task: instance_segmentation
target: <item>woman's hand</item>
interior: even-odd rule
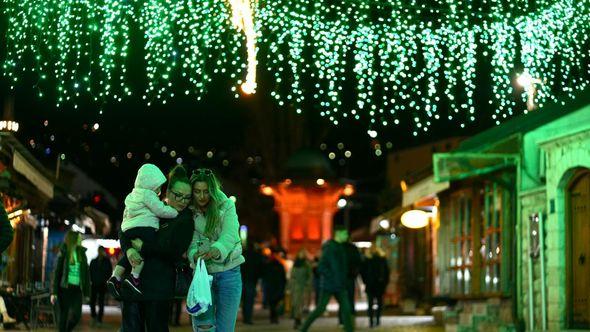
[[[197,258],[201,257],[200,258],[204,260],[219,259],[221,256],[220,250],[214,247],[211,247],[208,251],[202,254],[196,254],[195,257]]]
[[[132,266],[136,266],[140,264],[143,260],[143,259],[136,249],[132,248],[129,248],[126,253],[129,261]]]
[[[57,300],[57,296],[52,294],[50,297],[50,301],[52,305],[56,305],[55,304]]]
[[[140,251],[141,251],[143,245],[143,241],[139,238],[135,239],[131,239],[132,247],[139,252]]]

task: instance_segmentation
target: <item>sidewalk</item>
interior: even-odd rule
[[[434,326],[434,322],[432,316],[395,316],[391,315],[382,317],[382,324],[379,328],[369,329],[369,323],[368,319],[363,311],[359,311],[359,314],[356,319],[356,331],[368,331],[383,332],[387,331],[428,332],[440,332],[445,331],[443,327]],[[118,331],[121,322],[120,309],[114,306],[109,306],[105,308],[104,324],[99,327],[90,327],[91,320],[89,312],[89,308],[86,304],[83,308],[83,318],[76,331],[93,332]],[[254,325],[245,325],[239,322],[236,327],[236,331],[252,332],[265,331],[263,332],[293,331],[293,320],[283,317],[278,325],[270,325],[268,317],[268,311],[257,308],[255,314]],[[337,317],[334,317],[334,312],[328,317],[322,317],[315,322],[310,330],[311,331],[333,332],[342,331],[338,326]],[[181,315],[181,327],[171,327],[169,331],[176,332],[188,332],[192,331],[189,323],[187,314]],[[41,328],[34,331],[44,332],[55,331],[55,328]],[[23,325],[20,329],[8,331],[26,331]]]

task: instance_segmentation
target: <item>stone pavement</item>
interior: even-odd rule
[[[428,332],[440,332],[444,331],[444,327],[434,326],[433,320],[432,316],[384,316],[382,319],[382,326],[373,329],[369,329],[368,324],[368,319],[361,311],[356,319],[356,331],[368,331],[383,332],[387,331]],[[254,325],[246,325],[238,323],[235,331],[252,332],[294,331],[292,319],[282,318],[279,325],[274,325],[270,324],[267,317],[268,311],[257,310],[255,317]],[[118,331],[120,324],[120,312],[118,307],[107,307],[105,314],[105,323],[99,327],[92,327],[90,323],[91,321],[87,306],[84,306],[84,312],[82,320],[76,331],[95,332]],[[333,314],[328,317],[322,317],[313,324],[310,331],[335,332],[344,330],[337,326],[337,319]],[[190,332],[192,330],[189,324],[187,315],[182,315],[181,323],[181,327],[171,327],[171,332]],[[44,332],[55,331],[55,328],[39,328],[34,331]],[[23,325],[20,329],[8,331],[26,331]]]

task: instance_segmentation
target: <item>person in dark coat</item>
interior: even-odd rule
[[[91,289],[90,304],[91,312],[91,316],[93,319],[93,323],[102,323],[102,319],[104,314],[105,296],[107,288],[106,283],[110,277],[112,272],[112,266],[104,247],[100,246],[98,249],[98,257],[91,261],[89,269],[90,273]],[[96,307],[98,301],[98,314],[97,316]]]
[[[0,199],[0,255],[9,247],[12,242],[13,238],[14,231],[12,227],[8,218],[7,213]]]
[[[179,213],[177,217],[172,219],[160,219],[160,227],[153,245],[137,240],[130,240],[120,233],[123,252],[128,255],[130,262],[142,256],[146,262],[142,273],[142,295],[138,297],[124,297],[122,303],[122,321],[121,332],[165,332],[169,331],[168,322],[168,317],[170,309],[170,302],[175,296],[175,266],[187,250],[192,239],[194,228],[193,214],[187,207],[192,197],[190,183],[185,168],[179,165],[172,170],[169,176],[169,185],[166,194],[166,199],[169,205],[177,209]],[[132,247],[126,249],[130,243]]]
[[[253,324],[252,317],[253,309],[256,296],[256,291],[258,282],[262,275],[264,268],[266,258],[264,257],[255,243],[249,242],[243,255],[245,259],[244,265],[242,263],[241,269],[243,284],[243,296],[242,307],[243,323],[249,325]]]
[[[270,322],[273,324],[279,324],[279,306],[284,299],[286,284],[286,271],[280,259],[281,252],[273,251],[264,269],[264,280],[266,281],[268,294],[268,303],[270,311]]]
[[[347,289],[348,271],[349,273],[348,261],[344,244],[348,241],[349,234],[346,228],[342,226],[336,226],[334,232],[334,239],[326,242],[322,247],[322,253],[319,264],[318,269],[320,276],[320,283],[321,293],[318,305],[315,310],[311,313],[302,326],[300,331],[306,332],[314,321],[324,313],[331,297],[334,296],[339,303],[343,316],[343,322],[345,331],[350,332],[354,330],[351,311]]]
[[[362,265],[361,272],[361,276],[365,285],[365,289],[368,301],[368,311],[370,322],[370,327],[379,326],[383,303],[383,298],[389,279],[390,272],[384,252],[374,243],[365,260]],[[373,307],[376,302],[377,307],[376,311]]]
[[[347,279],[346,283],[349,302],[351,305],[351,312],[354,317],[356,315],[355,304],[356,284],[356,280],[358,276],[360,267],[362,261],[362,257],[360,252],[356,246],[352,242],[347,241],[344,245],[346,254],[348,269]],[[339,321],[341,325],[343,321],[343,314],[341,310],[339,310]]]
[[[61,247],[58,257],[54,272],[52,291],[50,299],[52,304],[57,304],[59,308],[58,329],[61,332],[68,332],[73,330],[79,322],[81,318],[83,299],[89,295],[90,289],[90,284],[87,259],[86,258],[86,249],[80,245],[81,238],[79,233],[69,230],[66,234],[64,243]]]

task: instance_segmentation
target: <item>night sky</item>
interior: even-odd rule
[[[175,165],[178,157],[190,168],[207,166],[217,170],[224,181],[226,192],[237,196],[242,222],[251,225],[260,224],[260,236],[264,237],[276,231],[276,217],[272,211],[272,200],[259,194],[259,184],[281,180],[287,158],[302,147],[320,150],[327,157],[331,151],[337,155],[331,164],[338,176],[350,180],[358,189],[353,199],[356,207],[351,213],[352,227],[368,224],[370,219],[394,204],[380,197],[386,186],[385,170],[387,153],[453,136],[467,136],[493,125],[486,116],[473,121],[464,129],[460,129],[457,123],[445,120],[436,121],[429,132],[413,136],[409,120],[383,131],[374,139],[367,134],[368,124],[361,121],[347,120],[336,126],[320,115],[316,105],[309,105],[300,116],[290,107],[279,108],[269,95],[272,90],[270,75],[261,64],[259,68],[258,92],[255,96],[236,98],[230,90],[232,81],[225,77],[216,78],[202,101],[197,102],[194,97],[184,97],[180,92],[175,99],[165,105],[157,104],[149,107],[137,96],[128,97],[119,103],[111,102],[99,105],[94,102],[82,102],[77,110],[67,104],[57,110],[54,96],[49,90],[43,98],[37,96],[36,81],[24,76],[15,91],[11,91],[5,77],[0,77],[0,100],[3,104],[8,95],[14,98],[14,116],[21,126],[17,136],[49,169],[54,170],[58,156],[65,154],[64,163],[75,163],[122,201],[132,187],[136,171],[142,163],[148,161],[157,165],[165,172]],[[138,40],[132,46],[131,87],[141,92],[144,63]],[[380,157],[375,154],[375,144],[380,144],[384,152]],[[0,35],[4,39],[6,22],[0,21]],[[480,89],[481,101],[486,100],[489,89]],[[355,101],[344,99],[343,108],[351,108]],[[346,150],[352,151],[352,158],[343,157]],[[343,88],[353,91],[355,82],[350,85]],[[99,124],[99,130],[93,131],[94,123]],[[6,54],[0,50],[0,60]],[[257,215],[257,211],[265,211],[264,215]],[[214,155],[210,158],[206,155],[209,151]]]

